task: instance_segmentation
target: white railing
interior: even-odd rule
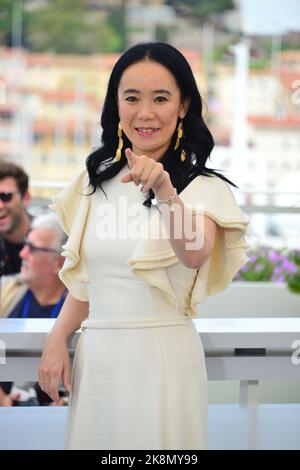
[[[300,365],[296,366],[294,357],[297,349],[297,340],[300,344],[300,318],[213,318],[209,319],[197,318],[194,322],[203,342],[206,358],[206,363],[209,380],[240,380],[240,404],[244,406],[257,405],[258,401],[257,396],[259,379],[300,379]],[[0,319],[0,349],[2,345],[2,359],[0,356],[0,381],[12,381],[37,380],[37,371],[39,360],[45,339],[55,320],[37,319]],[[77,332],[69,342],[70,349],[74,349],[81,332]]]
[[[240,397],[238,405],[209,405],[208,438],[209,448],[292,448],[300,448],[297,431],[300,417],[300,405],[258,405],[259,380],[300,379],[300,318],[220,318],[204,319],[194,319],[197,330],[201,336],[205,352],[208,380],[240,380]],[[0,381],[27,381],[37,380],[37,371],[41,353],[45,339],[55,320],[11,319],[0,319]],[[66,422],[66,407],[34,407],[30,409],[18,407],[16,408],[0,408],[0,432],[2,425],[4,440],[0,444],[0,448],[40,448],[44,449],[63,448],[63,439]],[[28,433],[15,441],[16,436],[26,421],[28,426]],[[78,331],[69,342],[70,351],[74,349],[80,333]],[[39,433],[39,428],[48,430]]]
[[[263,213],[300,213],[300,191],[280,191],[273,189],[268,189],[258,188],[256,189],[246,189],[234,190],[237,198],[241,207],[245,212],[250,213],[262,212]],[[58,193],[68,185],[69,181],[31,180],[30,187],[36,189],[47,189],[52,191],[53,195]],[[275,201],[279,201],[281,197],[289,198],[287,203],[278,205]],[[39,199],[33,198],[33,203],[37,202],[40,203]],[[45,204],[48,204],[49,200],[45,199]]]

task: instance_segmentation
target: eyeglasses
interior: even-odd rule
[[[9,202],[11,201],[14,194],[18,193],[18,191],[14,191],[16,192],[0,192],[0,200],[2,200],[4,202]]]
[[[34,253],[39,251],[44,252],[55,253],[59,255],[60,255],[60,252],[54,249],[39,247],[30,242],[26,237],[24,240],[24,246],[27,246],[29,249],[30,253]]]

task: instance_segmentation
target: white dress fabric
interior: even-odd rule
[[[151,253],[151,242],[142,240],[145,234],[136,233],[136,210],[139,210],[139,227],[146,229],[149,225],[149,213],[156,220],[161,219],[158,209],[142,206],[144,196],[133,183],[123,184],[120,179],[129,169],[125,166],[118,175],[103,184],[107,199],[101,190],[90,196],[85,196],[87,177],[82,175],[61,195],[56,198],[54,206],[69,237],[65,250],[66,261],[60,275],[73,296],[81,300],[89,300],[89,317],[82,325],[82,332],[74,358],[66,445],[67,449],[169,449],[204,449],[206,445],[207,399],[207,377],[202,343],[191,319],[198,301],[197,292],[212,290],[210,261],[206,267],[205,276],[199,275],[199,270],[184,267],[176,260],[167,240],[159,240],[157,252]],[[231,247],[222,229],[217,236],[219,247],[226,247],[218,257],[225,260],[228,246],[231,250],[232,268],[225,282],[222,277],[214,290],[225,288],[241,265],[247,261],[243,236],[247,223],[235,202],[231,202],[231,223],[217,219],[218,224],[231,227],[228,240],[235,240]],[[215,187],[221,184],[219,178],[213,177]],[[226,192],[227,185],[221,181],[222,190]],[[235,220],[232,215],[236,209],[238,216]],[[219,269],[216,259],[212,264]],[[212,218],[218,218],[208,211]]]

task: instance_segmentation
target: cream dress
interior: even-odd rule
[[[66,208],[72,198],[72,191],[56,199],[55,208],[66,231],[70,233],[75,224],[76,228],[65,248],[66,261],[60,277],[69,288],[72,295],[82,300],[89,300],[89,317],[82,325],[82,333],[76,350],[73,367],[66,447],[70,449],[204,449],[206,445],[207,401],[207,377],[202,343],[186,307],[186,298],[191,299],[191,293],[170,301],[170,293],[158,283],[149,281],[145,275],[137,276],[133,268],[133,257],[140,242],[147,235],[143,231],[149,224],[149,216],[156,218],[161,217],[155,207],[150,209],[141,205],[145,197],[133,183],[121,184],[120,179],[129,169],[125,166],[118,175],[103,184],[107,199],[100,189],[92,196],[80,196],[80,203],[73,197],[73,221]],[[182,276],[194,286],[197,281],[197,270],[182,267]],[[169,286],[176,290],[180,276],[171,276],[167,273]],[[246,261],[245,255],[240,255],[239,265]],[[162,254],[155,259],[165,259]]]

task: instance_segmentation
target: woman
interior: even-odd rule
[[[207,402],[207,378],[202,344],[191,319],[196,313],[196,305],[206,297],[225,288],[239,268],[246,262],[244,233],[247,223],[223,177],[204,166],[213,146],[213,139],[201,116],[202,102],[190,67],[180,52],[169,45],[161,43],[140,44],[130,49],[118,60],[111,74],[101,120],[103,131],[102,146],[87,158],[87,168],[56,198],[54,206],[69,237],[63,254],[67,257],[59,275],[70,291],[53,329],[47,339],[40,366],[39,377],[41,388],[58,402],[58,383],[62,377],[64,385],[71,389],[67,445],[71,449],[205,449]],[[66,341],[81,325],[82,332],[74,359],[72,382],[70,387],[70,364]]]

